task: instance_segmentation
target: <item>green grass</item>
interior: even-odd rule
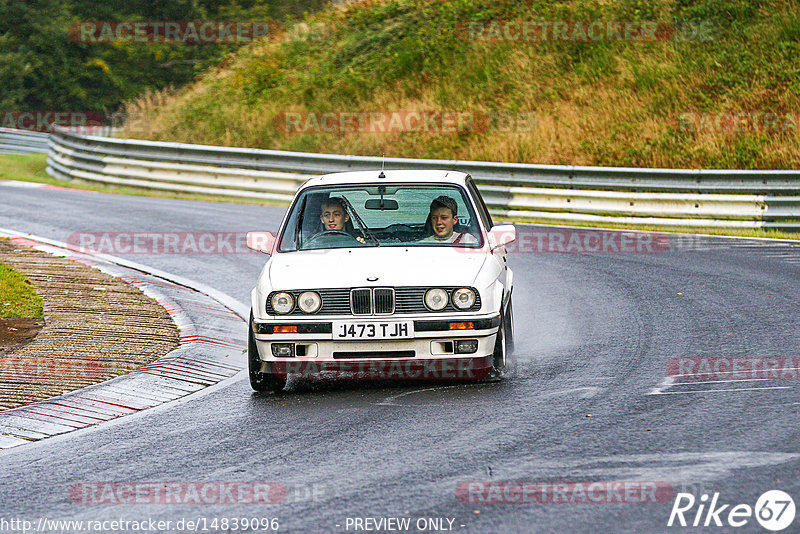
[[[0,262],[0,318],[43,318],[43,302],[33,289],[26,277]]]
[[[112,194],[141,196],[230,203],[282,206],[287,205],[280,202],[261,199],[253,199],[205,194],[173,192],[134,187],[107,185],[101,183],[79,180],[70,181],[55,179],[46,173],[46,154],[33,154],[31,155],[0,155],[0,180],[14,180],[39,183],[80,190]]]
[[[45,172],[46,166],[46,154],[31,154],[27,155],[4,155],[0,156],[0,179],[5,180],[11,180],[20,179],[26,181],[45,183],[50,183],[54,180]]]

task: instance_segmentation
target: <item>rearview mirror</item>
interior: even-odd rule
[[[368,199],[365,204],[365,209],[372,210],[380,210],[382,211],[387,210],[398,210],[399,208],[397,201],[389,199]]]
[[[248,232],[246,237],[247,239],[247,247],[255,251],[271,255],[274,251],[274,249],[277,240],[276,235],[270,232]]]
[[[491,228],[488,234],[488,242],[491,249],[494,250],[499,247],[514,242],[516,239],[516,230],[514,225],[499,225]]]

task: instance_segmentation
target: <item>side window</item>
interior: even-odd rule
[[[298,223],[298,215],[299,211],[297,204],[302,202],[304,197],[295,200],[295,205],[290,207],[290,214],[285,226],[280,237],[278,249],[281,252],[295,251],[297,247],[295,240],[295,229]]]
[[[493,222],[490,214],[478,190],[471,177],[467,177],[466,183],[471,196],[475,199],[479,216],[482,220],[487,231],[493,227]]]

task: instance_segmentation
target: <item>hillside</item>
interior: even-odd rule
[[[144,0],[1,0],[0,8],[0,126],[30,128],[27,124],[16,123],[15,115],[32,111],[91,111],[102,120],[116,111],[121,101],[133,98],[149,90],[185,85],[210,66],[216,65],[230,53],[238,49],[244,39],[193,42],[177,40],[161,43],[158,38],[137,40],[120,32],[117,39],[103,39],[101,31],[84,33],[79,30],[82,23],[105,28],[148,21],[165,23],[179,21],[263,21],[276,23],[297,18],[326,4],[328,0],[173,0],[167,3]]]
[[[151,93],[126,105],[133,118],[126,135],[147,139],[292,150],[389,156],[508,161],[555,164],[698,168],[800,168],[800,3],[788,0],[574,0],[561,2],[498,0],[375,0],[330,7],[308,17],[285,38],[259,41],[243,48],[219,66],[205,72],[198,81],[175,92]]]

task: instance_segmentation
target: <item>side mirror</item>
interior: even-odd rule
[[[277,241],[276,235],[270,232],[248,232],[246,237],[247,241],[247,247],[255,251],[272,255]]]
[[[493,227],[488,233],[488,242],[491,250],[494,250],[501,246],[503,246],[513,242],[516,240],[516,230],[514,225],[499,225]]]

